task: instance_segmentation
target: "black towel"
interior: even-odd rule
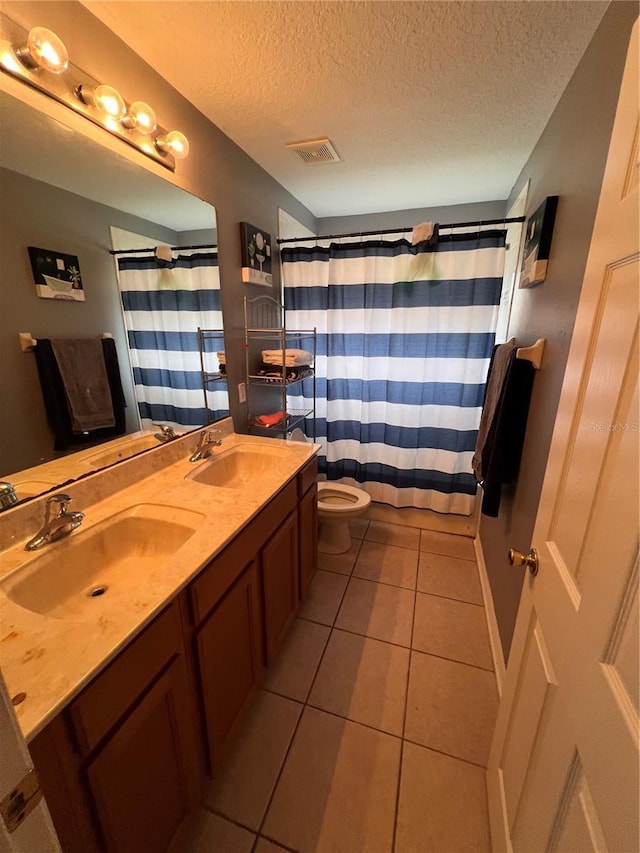
[[[116,347],[113,339],[106,338],[101,340],[111,396],[115,421],[115,426],[93,430],[87,433],[81,432],[74,432],[61,375],[49,339],[38,339],[35,351],[37,368],[40,380],[47,417],[54,434],[54,449],[60,451],[69,450],[72,446],[99,442],[124,434],[126,430],[124,393],[122,388]]]
[[[518,473],[523,447],[535,370],[532,362],[516,359],[516,348],[511,353],[501,386],[498,390],[498,400],[482,446],[475,451],[481,454],[481,469],[483,478],[481,484],[483,489],[482,514],[496,518],[499,513],[502,485],[513,481]],[[490,365],[485,392],[485,404],[491,382],[493,369],[499,347],[495,347]]]

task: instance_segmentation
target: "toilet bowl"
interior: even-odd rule
[[[319,530],[318,543],[318,552],[328,554],[337,554],[344,553],[351,548],[351,537],[349,529],[349,521],[361,516],[370,505],[371,499],[369,495],[361,489],[353,486],[330,482],[319,482],[317,488]],[[290,436],[290,440],[297,441],[308,441],[302,430],[294,429]]]
[[[338,483],[318,482],[318,508],[319,530],[318,549],[320,553],[333,554],[345,553],[351,546],[351,535],[349,529],[349,521],[361,516],[369,507],[371,499],[367,493],[356,487]]]

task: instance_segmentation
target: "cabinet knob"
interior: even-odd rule
[[[515,549],[511,548],[508,554],[508,558],[510,565],[515,566],[519,568],[524,567],[528,568],[533,576],[537,575],[539,567],[539,560],[537,550],[532,548],[526,555]]]

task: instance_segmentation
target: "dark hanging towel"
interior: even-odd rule
[[[125,400],[121,382],[117,353],[114,340],[109,337],[101,340],[114,417],[115,425],[84,432],[74,430],[62,378],[50,339],[38,339],[35,349],[36,361],[47,417],[54,434],[54,449],[60,451],[67,450],[73,447],[106,440],[124,434],[126,429],[125,414]]]
[[[473,459],[473,468],[476,479],[483,489],[482,514],[496,518],[499,513],[502,485],[513,481],[517,476],[522,453],[535,370],[532,362],[516,359],[516,343],[511,341],[494,347],[488,374],[477,446]]]

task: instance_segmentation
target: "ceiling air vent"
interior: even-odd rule
[[[337,162],[341,159],[328,138],[314,140],[290,143],[285,146],[296,152],[303,161],[308,164]]]

